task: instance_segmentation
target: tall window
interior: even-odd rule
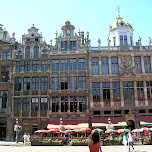
[[[2,82],[8,82],[9,78],[9,67],[7,66],[5,67],[1,67],[1,78]]]
[[[120,43],[121,47],[123,45],[128,45],[127,40],[127,35],[120,35]]]
[[[24,91],[30,90],[30,78],[24,78],[24,83],[23,81],[24,85]]]
[[[151,61],[150,56],[144,56],[144,63],[145,69],[145,73],[151,73]]]
[[[98,82],[93,82],[93,100],[101,99],[100,98],[100,83]]]
[[[99,59],[97,57],[93,57],[95,58],[92,58],[92,75],[99,75]]]
[[[47,90],[48,88],[48,78],[46,77],[42,77],[41,80],[41,90]]]
[[[70,77],[70,89],[72,90],[77,89],[77,81],[76,77]]]
[[[67,59],[62,59],[61,62],[61,71],[67,71]]]
[[[84,77],[79,77],[79,89],[86,89],[86,78]]]
[[[70,51],[75,50],[76,50],[76,41],[70,41]]]
[[[48,60],[44,60],[40,63],[42,63],[41,66],[41,71],[47,71],[48,69]]]
[[[22,79],[20,78],[15,78],[14,90],[17,91],[21,91],[22,81]]]
[[[39,109],[39,99],[37,98],[32,98],[32,112],[37,112]]]
[[[70,71],[75,71],[76,69],[76,59],[70,59]]]
[[[68,108],[68,97],[66,96],[61,96],[61,112],[67,112]]]
[[[34,48],[34,58],[39,58],[39,48],[40,47],[36,46]]]
[[[61,51],[67,51],[67,41],[62,41],[61,44]]]
[[[110,83],[108,82],[103,82],[103,100],[109,100],[110,98]]]
[[[65,77],[61,77],[61,90],[65,90],[68,89],[68,79]]]
[[[85,58],[79,58],[79,71],[85,70]]]
[[[15,98],[14,101],[14,111],[16,112],[20,112],[21,108],[21,98]]]
[[[138,99],[144,99],[144,86],[143,81],[137,81],[137,93]]]
[[[147,98],[152,98],[152,81],[146,81],[147,91]]]
[[[59,90],[59,78],[52,78],[52,90]]]
[[[54,59],[53,61],[52,59],[52,71],[59,71],[59,60],[58,59]]]
[[[118,82],[113,82],[113,99],[117,101],[118,100],[120,100],[120,83]]]
[[[30,110],[30,105],[29,107],[30,103],[30,98],[23,98],[22,107],[23,112],[29,112]]]
[[[29,72],[30,71],[30,67],[31,61],[25,61],[24,64],[24,72]]]
[[[132,81],[127,81],[129,82],[123,82],[123,91],[124,101],[134,101],[134,86]]]
[[[118,57],[111,57],[111,61],[112,67],[111,65],[112,69],[112,74],[118,74]]]
[[[132,36],[130,36],[130,43],[131,47],[133,44],[132,40]]]
[[[70,112],[76,112],[77,110],[77,96],[70,96]]]
[[[8,96],[8,91],[0,91],[0,109],[5,108],[7,108]]]
[[[114,46],[116,46],[116,37],[113,37]]]
[[[86,96],[79,96],[79,111],[82,112],[86,112]]]
[[[25,58],[30,58],[30,52],[31,54],[30,49],[31,49],[30,46],[27,46],[25,50]]]
[[[141,74],[142,73],[142,69],[141,66],[142,68],[141,63],[141,57],[139,56],[135,56],[134,58],[135,66],[135,70],[137,74]]]
[[[22,61],[16,61],[16,72],[21,72],[22,70]]]
[[[9,60],[10,58],[10,50],[9,49],[7,50],[3,50],[3,60]]]
[[[41,104],[40,105],[41,111],[45,111],[45,113],[48,109],[48,103],[47,98],[41,98]]]
[[[37,77],[33,77],[32,80],[32,90],[39,90],[39,78]]]
[[[109,68],[108,57],[102,57],[101,62],[102,60],[102,75],[108,75],[109,73]]]
[[[53,95],[52,100],[52,112],[58,112],[59,108],[59,97],[54,97]]]
[[[33,71],[39,71],[39,61],[33,61]]]

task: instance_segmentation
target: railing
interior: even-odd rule
[[[151,50],[152,48],[152,46],[111,46],[107,47],[106,45],[106,47],[104,46],[102,47],[91,47],[90,46],[89,51],[119,51],[134,50]]]
[[[135,101],[124,101],[124,106],[130,107],[134,107],[135,105]]]

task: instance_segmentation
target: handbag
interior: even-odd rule
[[[101,145],[100,141],[99,143],[99,146],[100,152],[102,152]]]

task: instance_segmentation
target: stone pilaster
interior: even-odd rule
[[[134,83],[134,92],[135,102],[135,106],[138,107],[138,101],[137,88],[137,84],[135,80]]]
[[[121,103],[121,107],[124,107],[124,103],[123,90],[123,84],[121,80],[120,83],[120,91]]]
[[[145,102],[145,106],[148,106],[148,100],[147,97],[148,99],[147,95],[147,91],[146,80],[144,80],[144,90]]]
[[[145,71],[144,62],[144,56],[141,56],[141,60],[142,70],[142,74],[145,75]]]
[[[112,75],[112,70],[111,61],[111,57],[108,57],[109,70],[109,75]]]

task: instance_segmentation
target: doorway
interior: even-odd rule
[[[0,140],[6,140],[6,127],[0,126]]]
[[[127,122],[126,120],[127,128],[131,130],[135,129],[135,124],[133,120],[128,120]]]

